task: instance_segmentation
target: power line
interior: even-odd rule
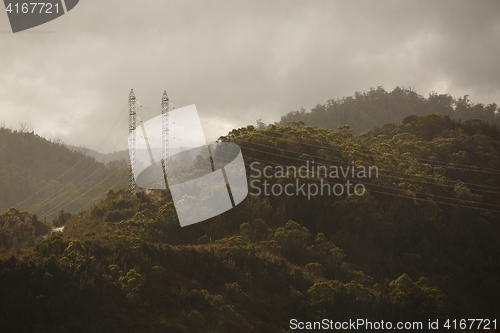
[[[117,169],[113,172],[107,177],[101,181],[96,184],[85,192],[81,194],[77,197],[63,206],[52,210],[45,214],[45,216],[49,216],[58,211],[66,207],[70,204],[89,192],[96,187],[102,183],[113,175],[118,171],[121,169]]]
[[[71,184],[93,167],[99,162],[95,161],[90,165],[90,166],[81,173],[66,184],[62,188],[58,190],[50,196],[46,198],[42,201],[42,206],[44,202],[48,200],[52,197],[58,194],[58,192],[62,191],[67,185]],[[39,208],[40,204],[37,204],[36,206],[29,209],[28,211],[32,211],[38,208]],[[72,188],[76,186],[74,184]]]
[[[301,154],[301,153],[283,148],[266,145],[250,141],[244,140],[238,137],[238,140],[252,144],[274,149],[285,151],[297,154]],[[308,154],[308,156],[314,157],[321,160],[333,162],[340,163],[348,165],[356,166],[356,165],[345,161],[328,158],[315,155]],[[382,168],[378,168],[379,171],[413,177],[432,179],[434,178],[421,176],[413,175],[391,170],[387,170]],[[416,181],[418,182],[425,183],[431,185],[442,186],[446,186],[443,184],[432,183],[421,181]],[[473,186],[477,186],[479,187],[483,185],[465,182],[461,181],[462,183]],[[474,189],[472,190],[494,193],[500,193],[500,192],[489,191],[485,190]],[[446,179],[442,179],[443,181],[454,182],[456,181]],[[407,180],[414,181],[413,179],[403,178]],[[390,176],[383,176],[391,178]],[[454,187],[454,186],[447,185],[447,186]],[[391,177],[396,178],[398,177]],[[399,177],[402,178],[404,177]]]
[[[99,169],[80,182],[78,184],[74,185],[65,192],[53,199],[49,201],[46,200],[48,200],[59,192],[60,191],[58,191],[46,199],[29,210],[33,212],[34,211],[39,208],[54,201],[63,195],[74,189],[81,184],[91,177],[96,174],[96,173],[105,171],[104,167],[103,169]],[[67,184],[71,184],[77,179],[84,174],[91,168],[95,165],[99,163],[97,160],[89,167]],[[116,146],[119,142],[119,141],[114,145]]]
[[[473,165],[460,164],[422,158],[412,157],[415,160],[420,161],[424,161],[428,162],[427,164],[439,163],[448,165],[447,168],[452,169],[456,169],[466,171],[470,171],[482,173],[492,174],[496,174],[500,175],[500,170],[491,168],[480,167]],[[284,134],[280,133],[281,137],[267,135],[262,132],[264,131],[256,131],[261,135],[269,138],[282,140],[294,143],[303,144],[314,147],[332,150],[341,152],[345,152],[345,150],[340,149],[329,146],[318,145],[305,142],[303,141],[316,142],[322,142],[315,140],[309,140],[301,138],[301,141],[297,141],[283,138]],[[364,149],[357,147],[352,147],[356,150],[362,152],[371,156],[376,156],[372,151]],[[482,187],[500,189],[499,187],[477,184],[465,183],[466,184]],[[403,155],[398,151],[400,157],[407,160],[412,161],[411,159]],[[201,122],[214,126],[218,126],[217,125],[204,121]],[[464,168],[457,167],[453,165],[463,166]],[[442,167],[442,165],[436,165]],[[242,138],[235,138],[238,139]]]
[[[455,198],[436,195],[437,194],[430,194],[422,192],[416,191],[412,191],[415,193],[419,194],[432,196],[444,198],[452,200],[458,200],[458,201],[474,203],[479,204],[488,205],[500,208],[500,205],[485,203],[478,202],[467,200]],[[294,159],[303,162],[305,161],[303,159],[291,157],[279,154],[270,153],[262,150],[258,150],[250,148],[245,148],[248,149],[255,150],[261,152],[274,155],[291,159]],[[380,184],[368,183],[374,186],[391,189],[401,191],[405,191],[405,190],[387,186],[381,185]],[[351,166],[355,166],[355,165],[347,163],[345,163]],[[346,179],[348,178],[340,177],[339,178]],[[295,154],[299,154],[301,153],[297,153]]]
[[[29,197],[25,199],[21,202],[15,205],[17,207],[18,207],[23,203],[32,198],[47,188],[53,183],[60,179],[64,176],[81,162],[86,159],[86,156],[85,156],[81,159],[71,167],[58,177],[54,180],[51,181],[44,187]]]
[[[403,197],[419,200],[432,202],[439,203],[461,207],[476,209],[494,212],[500,212],[500,210],[495,210],[479,207],[475,207],[449,203],[427,199],[410,197],[408,196],[403,196],[385,192],[373,190],[370,191],[386,194]],[[478,204],[488,205],[496,207],[500,207],[500,205],[497,205],[466,200],[450,197],[441,196],[432,194],[425,193],[417,191],[411,191],[417,194],[428,196],[433,196],[456,201],[473,203]],[[279,154],[272,153],[260,150],[249,148],[242,147],[244,149],[248,149],[253,150],[280,157],[281,158],[286,158],[304,162],[304,160],[302,159],[292,157]],[[358,181],[357,182],[364,185],[366,184],[373,186],[385,188],[398,191],[407,191],[407,189],[400,189],[392,187],[371,183],[362,183]],[[262,162],[283,166],[273,162],[263,160],[261,160]],[[337,177],[341,179],[350,180],[349,179],[342,177]],[[326,180],[324,180],[328,183],[335,184]],[[250,157],[255,160],[259,160],[255,158]],[[248,165],[247,163],[244,164]]]
[[[78,184],[74,185],[56,197],[50,198],[57,194],[57,192],[29,210],[31,212],[33,212],[38,209],[46,205],[48,205],[67,193],[73,190],[78,186],[82,184],[88,179],[92,177],[92,180],[99,173],[104,171],[104,169],[98,169],[91,174],[86,178],[79,182]],[[64,199],[63,202],[71,197],[74,193]]]
[[[430,185],[446,187],[450,187],[455,188],[456,182],[460,181],[464,184],[476,187],[482,187],[487,188],[500,189],[499,187],[470,183],[459,180],[456,181],[447,179],[441,179],[442,181],[455,183],[453,185],[441,184],[433,182],[428,182],[426,181],[407,178],[400,176],[393,176],[381,174],[382,178],[383,177],[395,179],[404,179],[409,181],[421,183]],[[339,151],[343,153],[346,150],[337,149],[328,146],[324,146],[312,145],[307,143],[286,139],[282,137],[268,136],[265,137],[270,137],[274,139],[278,139],[294,143],[305,144],[311,146],[333,150]],[[386,173],[399,174],[408,177],[412,177],[437,180],[431,177],[427,177],[420,175],[413,175],[392,170],[377,169]],[[289,150],[282,148],[273,146],[265,145],[251,141],[248,141],[241,138],[235,138],[238,140],[257,145],[263,146],[267,148],[277,149],[294,153],[299,154],[298,152]],[[335,162],[355,166],[354,164],[339,160],[313,155],[308,155],[322,160]],[[481,189],[472,188],[471,190],[478,191],[481,193],[489,193],[500,194],[500,192]],[[216,125],[206,122],[205,123],[212,125]],[[262,130],[258,132],[262,135]]]
[[[426,159],[422,158],[412,157],[413,159],[423,161],[430,162],[426,164],[440,163],[447,165],[451,169],[456,169],[460,170],[477,172],[500,175],[500,170],[492,168],[480,167],[479,166],[453,163],[443,161]],[[337,149],[333,147],[329,146],[317,145],[307,143],[302,141],[316,142],[320,142],[322,141],[301,138],[301,142],[288,139],[282,137],[270,136],[264,133],[264,131],[258,131],[258,133],[264,135],[264,136],[291,142],[304,144],[306,145],[342,152],[346,150]],[[356,147],[352,148],[372,156],[376,156],[373,152],[369,150]],[[401,157],[405,159],[410,160],[408,157],[404,156],[403,157],[399,151]],[[456,165],[464,167],[456,167]],[[436,166],[442,166],[441,164]],[[469,167],[471,169],[465,169]],[[283,135],[282,133],[279,134]]]
[[[429,199],[414,197],[402,195],[398,194],[375,190],[368,188],[367,190],[370,192],[389,195],[397,197],[406,198],[414,200],[430,202],[433,203],[459,207],[479,210],[500,213],[500,210],[495,210],[481,207],[473,206],[469,206],[446,202]],[[278,166],[285,167],[277,163],[272,162],[263,160],[259,160],[264,162]],[[330,184],[338,184],[327,180],[323,181]],[[405,191],[405,190],[387,187],[388,188],[400,191]],[[315,181],[319,181],[318,179],[310,178]],[[367,185],[376,185],[371,183],[367,183]],[[361,184],[365,185],[365,183],[357,182]],[[340,177],[338,178],[345,179],[347,178]],[[432,196],[431,194],[427,194],[425,195]],[[457,199],[446,197],[449,199]],[[245,165],[249,165],[247,162]],[[473,202],[477,204],[479,202]],[[254,159],[257,160],[259,159]]]
[[[448,168],[461,170],[487,173],[496,174],[500,174],[500,170],[493,168],[482,167],[474,165],[463,164],[426,159],[422,158],[412,157],[413,159],[418,160],[430,162],[427,164],[439,163],[443,164],[448,165]],[[274,139],[279,139],[291,142],[304,144],[307,145],[342,152],[346,150],[337,149],[330,146],[313,145],[302,141],[298,142],[293,140],[283,138],[283,136],[278,137],[274,136],[270,136],[263,133],[266,131],[258,130],[257,132],[265,136],[270,137]],[[352,147],[359,151],[363,151],[370,155],[374,155],[372,151],[364,149],[357,147]],[[322,141],[301,138],[301,140],[305,140],[311,142],[320,142]],[[201,121],[214,126],[219,126],[205,121]],[[407,159],[409,158],[402,156],[400,156]],[[278,132],[280,135],[284,134]],[[455,166],[460,166],[464,168],[462,168]],[[464,169],[468,167],[470,169]],[[479,171],[483,169],[485,171]]]
[[[52,180],[45,186],[36,192],[32,195],[15,205],[17,207],[29,200],[38,194],[46,189],[52,184],[63,177],[74,168],[88,157],[84,156],[72,166],[62,174],[58,177],[56,179]],[[117,121],[118,121],[119,117],[117,117],[108,132],[104,139],[102,140],[97,149],[99,149],[104,142],[109,136],[112,128],[115,126]],[[70,182],[70,183],[78,178],[81,174],[80,174]],[[102,117],[101,120],[103,119]]]
[[[333,150],[341,152],[346,152],[346,150],[337,149],[332,147],[324,146],[313,145],[306,143],[298,141],[295,141],[287,139],[273,137],[274,139],[278,139],[295,143],[308,145],[325,149]],[[479,187],[491,188],[496,189],[500,189],[500,187],[485,185],[469,183],[463,182],[466,184]],[[387,172],[401,174],[410,176],[410,175],[396,171],[392,170],[378,169]],[[346,162],[333,159],[328,159],[331,161],[342,163],[348,163]],[[431,179],[435,180],[431,177],[419,176],[412,175],[411,176]],[[286,150],[285,148],[273,147],[277,149]],[[248,142],[259,145],[259,143],[248,141]],[[237,140],[241,140],[245,141],[246,140],[240,139],[242,138],[237,138]],[[454,182],[451,180],[444,180],[450,182]],[[320,157],[320,158],[325,159],[327,158]],[[404,156],[399,155],[402,157]]]
[[[75,212],[79,212],[85,209],[89,206],[96,201],[103,198],[101,197],[103,196],[98,196],[82,207]],[[128,179],[128,175],[118,181],[114,183],[111,187],[112,188],[113,188],[122,182],[123,182]]]

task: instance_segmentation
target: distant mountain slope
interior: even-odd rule
[[[386,123],[399,123],[406,117],[412,115],[424,115],[430,113],[446,115],[452,119],[464,121],[468,119],[476,118],[488,123],[500,125],[499,107],[494,103],[486,106],[480,103],[475,104],[470,101],[467,94],[463,97],[455,98],[447,94],[430,93],[428,98],[423,97],[412,90],[396,87],[392,92],[388,92],[380,86],[363,93],[357,92],[352,96],[336,100],[330,99],[323,105],[318,104],[308,113],[305,109],[290,112],[284,116],[274,125],[286,125],[290,123],[301,121],[308,125],[336,130],[338,126],[349,125],[355,132],[359,133],[369,130],[374,126],[381,126]],[[260,129],[266,125],[260,122]]]
[[[95,159],[99,162],[106,164],[113,161],[127,161],[129,157],[128,150],[116,151],[112,153],[104,154],[88,148],[84,147],[79,147],[70,145],[66,145],[70,150],[83,153],[84,154]]]
[[[74,151],[60,143],[51,142],[33,133],[0,128],[0,210],[4,210],[12,206],[18,206],[22,209],[29,209],[43,217],[52,217],[61,209],[72,212],[82,208],[87,204],[98,200],[111,187],[126,187],[126,167],[118,162],[111,163],[107,166],[80,152]]]

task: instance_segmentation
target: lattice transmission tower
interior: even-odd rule
[[[162,161],[161,159],[162,164],[162,168],[165,184],[165,188],[167,188],[168,159],[169,157],[169,128],[168,124],[169,118],[169,110],[170,104],[168,96],[165,90],[161,99],[162,114]]]
[[[136,103],[136,98],[132,88],[128,98],[129,106],[129,135],[128,139],[129,157],[129,187],[131,192],[135,194],[136,188],[136,184],[134,176],[134,173],[136,165]]]
[[[132,88],[129,97],[129,132],[128,143],[130,160],[129,161],[129,187],[131,192],[133,193],[137,190],[134,174],[136,167],[136,116],[137,118],[136,109],[136,98]],[[169,153],[169,128],[168,124],[170,103],[167,93],[164,91],[161,102],[162,114],[162,153],[161,162],[165,185],[167,188],[168,159]],[[148,144],[148,149],[151,155],[151,151]],[[146,143],[148,143],[146,137]],[[154,164],[153,158],[152,163]]]

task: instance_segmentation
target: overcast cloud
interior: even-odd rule
[[[390,91],[397,86],[412,87],[425,97],[431,91],[459,96],[468,94],[473,102],[500,103],[500,1],[251,1],[81,0],[78,6],[60,18],[25,32],[11,34],[6,12],[0,13],[0,121],[16,129],[20,122],[31,124],[35,132],[46,137],[106,152],[127,148],[127,94],[133,87],[140,104],[139,115],[144,121],[159,114],[162,92],[166,89],[173,104],[178,107],[196,103],[208,140],[227,133],[231,128],[253,124],[260,118],[265,122],[278,121],[286,112],[325,103],[328,99],[342,97],[380,85]]]

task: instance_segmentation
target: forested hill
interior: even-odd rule
[[[74,211],[83,208],[86,204],[96,202],[105,195],[107,189],[111,187],[121,188],[126,185],[126,171],[124,165],[113,163],[106,166],[80,152],[71,150],[59,142],[51,142],[31,132],[23,131],[15,131],[5,128],[0,128],[0,209],[4,210],[12,206],[30,210],[39,214],[41,218],[46,215],[50,217],[55,215],[59,210]]]
[[[496,127],[479,121],[457,122],[445,116],[432,114],[405,118],[401,124],[389,124],[358,136],[347,126],[332,130],[300,125],[275,127],[258,131],[252,126],[236,129],[219,140],[237,143],[242,149],[252,193],[260,186],[254,180],[268,181],[270,185],[309,187],[322,181],[332,185],[363,183],[367,191],[362,195],[306,195],[292,191],[294,195],[250,195],[236,208],[204,222],[180,228],[170,194],[166,191],[108,191],[105,200],[86,211],[68,218],[63,233],[54,234],[31,248],[0,254],[0,325],[4,332],[34,331],[57,332],[289,332],[290,319],[316,321],[328,318],[338,322],[360,317],[372,321],[422,321],[440,319],[443,324],[447,318],[495,318],[500,312],[500,262],[500,133]],[[378,177],[367,178],[351,177],[352,173],[322,176],[312,169],[313,161],[315,166],[340,167],[378,166]],[[0,223],[7,225],[21,219],[29,222],[33,217],[13,209],[0,215]],[[304,174],[295,174],[292,167],[305,167]],[[279,172],[281,166],[290,167],[285,174]],[[226,154],[220,147],[214,154]],[[406,330],[410,332],[426,331],[421,329]]]
[[[379,176],[368,179],[352,179],[351,175],[335,178],[322,176],[324,182],[344,183],[348,180],[365,184],[368,193],[362,196],[340,197],[324,195],[307,200],[302,196],[266,196],[270,203],[278,211],[312,231],[325,233],[332,242],[344,250],[348,258],[367,274],[385,280],[393,274],[407,273],[413,278],[425,276],[442,288],[454,305],[469,312],[472,308],[493,314],[500,311],[497,300],[500,296],[500,265],[497,260],[500,249],[500,132],[497,126],[477,120],[457,122],[444,115],[429,114],[424,116],[409,116],[399,124],[388,124],[356,136],[349,126],[340,126],[337,131],[300,125],[283,126],[257,131],[252,127],[235,130],[219,140],[234,142],[241,146],[249,168],[252,162],[262,170],[251,173],[269,181],[268,192],[274,183],[288,184],[294,182],[286,177],[267,179],[262,169],[266,167],[279,171],[280,166],[305,165],[306,161],[314,161],[316,166],[378,166]]]
[[[491,124],[500,125],[500,117],[498,105],[494,104],[485,105],[480,103],[472,103],[467,95],[459,98],[455,98],[447,94],[430,93],[428,98],[423,97],[412,90],[396,87],[392,92],[388,92],[380,86],[363,93],[357,92],[352,96],[336,100],[330,99],[323,105],[319,104],[307,113],[305,109],[290,112],[274,125],[285,125],[289,123],[302,121],[307,125],[323,127],[335,130],[338,126],[349,125],[357,134],[371,129],[375,125],[380,126],[388,122],[399,123],[406,117],[412,115],[424,115],[430,113],[446,115],[453,119],[463,121],[475,118]],[[261,128],[266,124],[260,123]]]

